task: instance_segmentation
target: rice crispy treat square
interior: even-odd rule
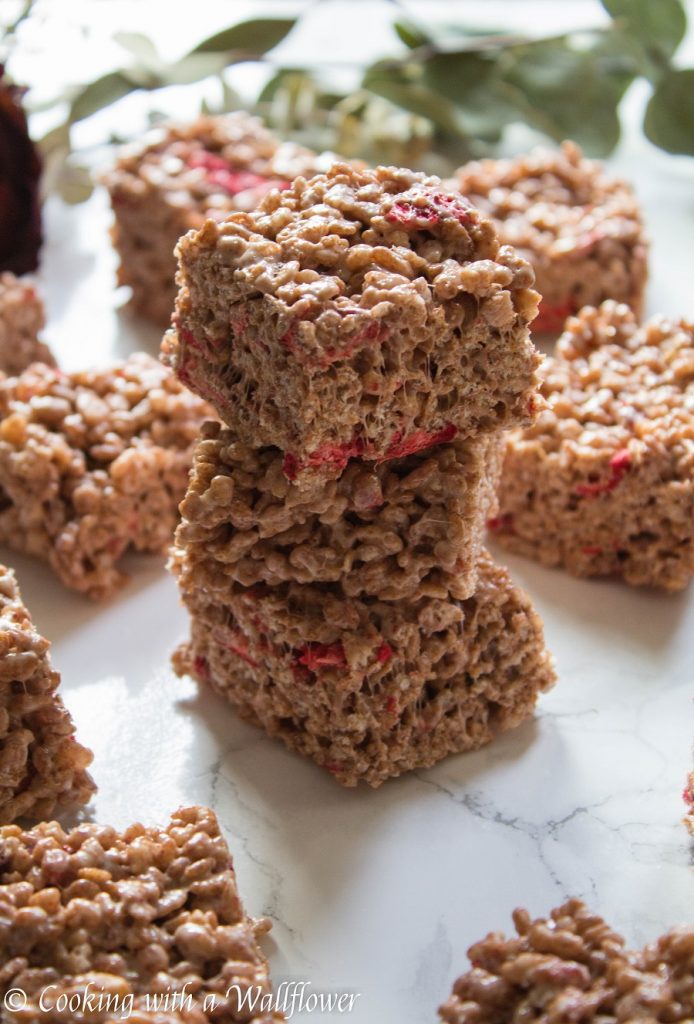
[[[675,591],[686,587],[694,570],[694,323],[657,318],[640,328],[628,307],[607,301],[599,309],[587,308],[568,320],[554,355],[543,366],[541,392],[548,405],[534,425],[508,434],[499,491],[500,512],[489,523],[496,537],[510,550],[532,557],[549,566],[561,565],[576,576],[619,575],[632,585],[648,585]]]
[[[185,493],[193,448],[202,424],[212,410],[180,385],[171,372],[141,352],[108,369],[67,374],[36,363],[18,377],[0,379],[0,542],[18,551],[44,558],[67,586],[99,599],[109,594],[126,579],[116,566],[127,548],[149,552],[163,552],[169,547],[178,518],[178,505]]]
[[[518,909],[512,914],[518,937],[506,938],[502,932],[493,932],[468,950],[472,968],[456,981],[450,999],[438,1010],[442,1024],[516,1024],[521,1021],[556,1024],[561,1021],[602,1024],[643,1021],[676,1023],[694,1020],[694,927],[684,926],[674,929],[638,952],[626,950],[624,939],[576,898],[551,911],[550,918],[532,920],[527,910]]]
[[[56,822],[43,823],[26,832],[9,825],[0,831],[0,1000],[10,989],[18,989],[28,997],[20,1019],[58,1024],[84,1019],[93,1024],[106,1024],[127,1019],[140,1024],[205,1024],[209,1021],[245,1024],[271,1024],[285,1020],[278,1012],[248,1009],[249,999],[272,1001],[267,961],[258,945],[258,936],[268,929],[268,921],[249,919],[240,900],[232,861],[214,813],[203,806],[177,810],[166,828],[146,828],[136,823],[120,833],[113,828],[89,823],[67,832]],[[91,1008],[68,1016],[60,1004],[72,999]],[[79,1002],[91,995],[91,1004]]]
[[[50,816],[56,808],[72,807],[87,803],[96,787],[86,770],[92,760],[92,753],[76,741],[74,724],[59,695],[60,676],[51,666],[48,641],[39,635],[21,598],[14,573],[4,566],[0,566],[0,825],[9,824],[19,818],[41,819]],[[0,867],[4,856],[0,845]]]
[[[456,172],[454,183],[465,196],[494,220],[502,243],[511,246],[534,267],[537,288],[542,297],[539,315],[532,328],[535,332],[560,332],[567,317],[586,305],[596,306],[609,299],[629,304],[640,318],[647,275],[647,247],[640,208],[630,185],[622,179],[607,176],[601,163],[584,158],[578,146],[567,141],[557,150],[538,150],[514,159],[486,160],[465,165]]]
[[[462,199],[445,192],[439,179],[396,168],[360,169],[337,163],[325,174],[297,180],[285,192],[269,192],[256,212],[231,214],[222,224],[208,220],[200,231],[187,234],[179,243],[179,292],[173,328],[164,339],[164,353],[183,383],[211,402],[219,415],[244,444],[279,447],[285,454],[284,474],[303,483],[338,475],[353,456],[385,461],[437,444],[531,421],[535,413],[536,370],[540,358],[530,341],[528,327],[537,309],[531,268],[508,247],[500,247],[492,224]]]
[[[553,664],[544,646],[542,624],[525,594],[513,586],[505,570],[493,564],[486,552],[480,560],[476,593],[466,601],[425,597],[416,602],[386,602],[345,598],[337,589],[294,583],[246,588],[203,575],[180,549],[174,551],[173,568],[192,619],[191,639],[174,656],[175,669],[210,685],[231,703],[241,716],[323,767],[341,784],[352,787],[362,780],[374,787],[408,770],[428,767],[449,754],[475,749],[531,716],[539,693],[554,684]]]
[[[253,208],[270,188],[285,188],[296,174],[314,173],[316,155],[292,143],[280,143],[258,119],[241,112],[215,116],[204,116],[190,123],[167,124],[148,133],[142,141],[122,148],[115,166],[103,177],[110,194],[114,217],[112,239],[120,258],[118,282],[131,288],[133,310],[163,327],[169,325],[176,295],[174,248],[180,236],[201,226],[207,217],[221,219],[233,210]]]
[[[29,278],[18,278],[10,272],[0,273],[0,371],[12,374],[21,372],[33,362],[40,362],[53,366],[55,361],[47,345],[40,340],[38,336],[45,323],[45,313],[43,304],[36,291],[33,280]]]
[[[456,441],[382,464],[352,459],[339,478],[299,489],[282,471],[283,456],[279,448],[255,448],[236,442],[234,433],[217,423],[207,423],[196,449],[188,491],[183,503],[176,541],[203,579],[215,575],[220,590],[227,583],[278,585],[291,582],[340,584],[346,597],[377,597],[382,600],[416,600],[424,596],[468,598],[475,590],[486,519],[496,507],[495,489],[500,465],[500,437],[491,433],[478,440]]]

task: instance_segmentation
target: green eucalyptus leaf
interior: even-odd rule
[[[307,73],[304,69],[296,68],[280,68],[267,80],[258,97],[258,102],[261,103],[271,102],[280,90],[292,79],[298,77],[303,78],[307,77]]]
[[[414,49],[431,44],[431,37],[425,34],[421,27],[411,22],[397,20],[393,23],[393,27],[400,40],[410,49]]]
[[[39,149],[45,160],[53,152],[65,150],[69,152],[70,146],[70,127],[67,122],[63,122],[45,134],[37,143]]]
[[[222,52],[226,53],[237,52],[256,55],[261,55],[271,50],[281,42],[296,24],[296,18],[269,18],[248,20],[221,31],[203,41],[192,50],[193,54],[201,53]]]
[[[454,104],[426,86],[397,75],[395,70],[375,65],[366,70],[362,83],[362,88],[386,99],[405,110],[428,119],[440,129],[451,134],[464,134],[463,126]]]
[[[73,99],[70,107],[69,118],[70,124],[86,118],[115,102],[136,89],[137,85],[121,71],[115,71],[107,74],[86,85]]]
[[[610,76],[605,74],[603,55],[598,50],[573,48],[569,40],[552,40],[525,44],[512,49],[511,61],[504,73],[504,80],[525,98],[528,122],[558,141],[568,138],[574,139],[593,155],[603,156],[611,152],[619,139],[620,129],[617,107],[628,78],[628,73]]]
[[[215,53],[191,53],[172,64],[166,65],[160,70],[161,85],[185,85],[202,80],[210,76],[219,74],[228,64],[227,55]]]
[[[457,51],[437,54],[426,60],[423,65],[423,77],[428,87],[440,94],[457,103],[464,94],[484,86],[496,71],[495,57],[467,51]]]
[[[65,203],[72,205],[81,203],[90,198],[94,189],[94,182],[91,174],[86,167],[72,163],[68,160],[63,165],[57,177],[56,190]]]
[[[694,156],[694,69],[672,70],[664,75],[656,87],[647,107],[644,122],[645,134],[652,143],[670,153]]]
[[[162,66],[162,61],[152,41],[145,34],[133,32],[118,32],[114,34],[114,40],[135,58],[138,63],[153,70],[157,70]]]
[[[674,54],[685,35],[687,23],[686,13],[681,0],[602,0],[603,6],[624,32],[641,44],[649,58],[658,62],[668,61]]]

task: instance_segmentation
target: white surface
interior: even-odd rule
[[[134,819],[162,823],[179,804],[209,803],[217,812],[234,854],[242,895],[250,912],[272,917],[274,938],[267,945],[275,983],[288,978],[311,981],[317,989],[353,990],[361,994],[349,1019],[356,1024],[395,1020],[410,1024],[432,1021],[456,974],[466,969],[466,946],[492,929],[509,929],[511,909],[522,904],[541,914],[571,894],[586,898],[634,943],[649,940],[674,923],[692,916],[691,846],[680,820],[684,809],[680,794],[691,762],[694,593],[671,597],[606,582],[581,582],[497,552],[532,596],[545,622],[547,643],[557,659],[559,685],[541,701],[538,718],[480,753],[450,759],[434,769],[387,783],[378,791],[343,791],[327,775],[239,722],[223,702],[172,676],[169,654],[186,633],[186,619],[160,559],[131,558],[132,582],[111,603],[95,606],[63,589],[43,565],[0,551],[17,570],[23,593],[39,627],[53,642],[53,657],[82,740],[95,750],[95,817],[121,827]],[[98,194],[87,206],[73,209],[50,203],[42,281],[49,305],[49,338],[67,367],[102,362],[140,346],[155,352],[158,335],[116,312],[106,201]],[[651,149],[632,130],[612,163],[636,182],[654,244],[649,310],[693,315],[694,199],[692,162],[669,159]],[[315,1013],[304,1020],[329,1020]]]

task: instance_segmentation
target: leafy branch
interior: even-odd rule
[[[296,18],[258,18],[236,24],[202,41],[177,61],[165,62],[148,36],[120,32],[115,38],[126,55],[122,66],[55,99],[54,105],[66,104],[67,114],[40,143],[46,161],[48,189],[55,188],[69,200],[78,201],[88,193],[88,177],[73,164],[72,126],[132,93],[189,84],[213,77],[219,81],[219,102],[204,107],[217,113],[243,104],[229,84],[229,70],[245,61],[264,62],[271,74],[252,106],[277,132],[318,148],[327,148],[373,161],[397,162],[442,171],[469,158],[492,153],[511,125],[520,123],[555,141],[573,137],[591,155],[606,156],[620,138],[619,105],[627,89],[637,78],[649,81],[652,92],[645,111],[643,130],[652,143],[670,153],[694,155],[694,69],[677,67],[673,59],[688,27],[683,0],[601,0],[609,19],[604,27],[536,38],[491,28],[483,31],[461,24],[429,27],[407,20],[393,21],[393,44],[399,51],[360,70],[360,86],[348,95],[336,89],[329,70],[317,63],[304,67],[277,66],[270,54],[298,24]],[[22,7],[20,19],[30,16],[31,0]]]

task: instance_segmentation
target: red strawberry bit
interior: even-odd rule
[[[309,643],[300,649],[295,656],[297,663],[314,672],[322,668],[347,668],[347,662],[342,642],[336,642],[331,644]]]
[[[193,668],[196,675],[206,681],[210,681],[210,673],[208,661],[204,656],[195,656],[193,663]]]
[[[397,701],[395,696],[392,695],[388,697],[383,706],[386,713],[394,715],[398,713],[398,706]]]
[[[282,466],[283,472],[287,479],[291,482],[295,481],[301,467],[298,459],[293,453],[287,452],[284,457]]]
[[[322,767],[326,770],[332,774],[340,774],[343,770],[343,765],[338,762],[325,762]]]
[[[203,149],[199,149],[190,154],[187,160],[187,165],[194,169],[201,168],[208,171],[221,170],[229,171],[231,165],[223,158],[216,154]]]
[[[403,438],[396,434],[385,454],[377,461],[381,462],[414,454],[439,444],[450,442],[457,435],[457,428],[451,423],[440,430],[435,432],[430,432],[423,430],[418,430]]]
[[[589,556],[600,556],[603,552],[603,548],[596,546],[586,546],[581,549],[583,554]]]
[[[283,472],[289,481],[294,481],[299,473],[306,468],[315,468],[325,466],[330,467],[337,472],[342,472],[351,457],[359,457],[365,453],[365,446],[362,439],[355,437],[351,441],[340,444],[326,443],[309,454],[305,460],[299,460],[296,455],[290,452],[285,454],[283,462]]]
[[[394,203],[386,216],[387,220],[407,228],[426,228],[437,224],[441,219],[441,213],[445,216],[451,216],[464,226],[470,222],[470,214],[471,208],[462,197],[436,192],[422,194],[426,200],[421,204],[409,199],[399,199]]]
[[[685,803],[692,807],[694,804],[694,794],[692,791],[691,784],[689,781],[682,792],[682,797]]]
[[[385,216],[387,220],[407,228],[437,224],[440,218],[438,212],[427,204],[420,205],[408,200],[397,200]]]
[[[577,311],[576,301],[570,296],[564,302],[552,304],[543,299],[540,304],[538,315],[532,324],[533,331],[540,333],[556,333],[562,330],[566,319]]]
[[[393,654],[393,648],[384,640],[380,645],[376,653],[376,657],[379,662],[384,664],[390,660]]]
[[[583,497],[595,497],[601,494],[613,491],[619,484],[631,466],[631,457],[628,449],[621,449],[613,455],[609,462],[610,474],[609,478],[602,482],[578,484],[575,489],[576,494]]]
[[[235,644],[226,642],[222,645],[235,654],[253,668],[259,668],[259,662],[256,660],[248,653],[248,649],[245,643],[239,643]]]
[[[507,512],[491,518],[487,520],[487,527],[491,533],[508,532],[513,532],[514,517],[513,513]]]

